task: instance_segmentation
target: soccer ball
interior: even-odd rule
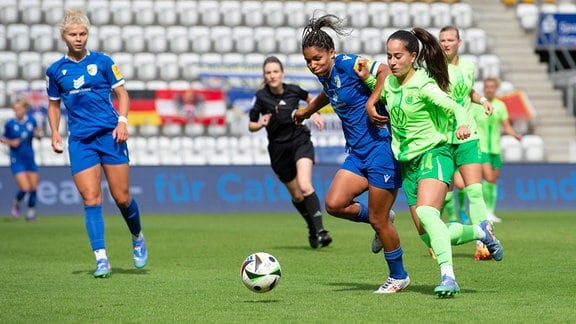
[[[280,264],[274,256],[264,252],[258,252],[248,256],[243,262],[241,268],[241,279],[244,285],[253,292],[260,293],[269,292],[279,283],[281,276],[281,269]]]

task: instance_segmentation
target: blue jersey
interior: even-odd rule
[[[339,54],[335,57],[334,64],[329,77],[319,77],[319,80],[322,84],[324,91],[327,95],[334,110],[341,120],[344,134],[349,151],[353,154],[365,156],[375,148],[380,145],[383,140],[390,140],[390,134],[387,128],[380,128],[372,124],[369,119],[365,107],[367,100],[371,94],[371,90],[359,78],[354,71],[355,66],[360,57],[352,54]],[[376,74],[380,63],[373,61],[369,61],[368,65],[372,74]],[[377,107],[378,111],[381,115],[388,115],[384,106]]]
[[[118,114],[112,104],[111,93],[112,89],[118,86],[123,85],[125,81],[118,68],[109,56],[102,53],[89,51],[81,61],[77,62],[66,56],[50,65],[46,72],[47,84],[47,92],[50,100],[61,100],[68,111],[68,127],[70,134],[70,138],[80,140],[102,132],[115,129],[118,121]]]
[[[6,122],[3,137],[11,140],[16,139],[20,139],[20,145],[16,147],[10,146],[10,157],[12,162],[17,161],[25,161],[34,159],[34,155],[32,143],[32,139],[34,138],[34,132],[37,127],[36,121],[29,115],[25,115],[24,120],[20,121],[14,117]]]

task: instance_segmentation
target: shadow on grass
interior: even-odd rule
[[[379,288],[372,284],[359,283],[347,282],[341,282],[339,283],[331,283],[327,284],[330,286],[339,287],[334,291],[338,292],[355,291],[374,291]],[[409,292],[418,293],[424,295],[434,296],[434,289],[437,285],[416,285],[412,284],[400,293],[411,293]],[[477,291],[473,289],[461,289],[461,293],[476,293]]]
[[[148,275],[149,273],[150,272],[146,269],[132,269],[116,268],[112,268],[112,275],[124,274],[133,275]],[[94,270],[77,270],[72,272],[73,275],[85,275],[87,274],[91,276],[93,275]]]
[[[264,304],[275,303],[281,302],[281,300],[275,299],[264,299],[260,300],[244,300],[243,303],[258,304],[260,303]]]

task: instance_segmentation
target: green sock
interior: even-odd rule
[[[466,187],[466,192],[468,196],[469,204],[469,213],[470,219],[472,224],[479,224],[486,219],[487,211],[487,207],[483,197],[482,186],[480,183],[476,183],[470,185]]]
[[[467,243],[476,240],[478,236],[475,230],[476,226],[472,225],[464,225],[460,223],[449,223],[447,225],[450,235],[452,245],[459,245]]]
[[[430,235],[429,237],[428,233],[423,233],[425,234],[420,235],[420,238],[425,244],[428,248],[431,248],[430,239]]]
[[[467,194],[466,192],[467,188],[465,188],[457,190],[458,207],[458,211],[466,211],[465,200]]]
[[[483,184],[483,193],[486,204],[487,210],[492,213],[494,213],[495,208],[498,189],[497,184],[486,181],[484,181]]]
[[[448,221],[450,222],[457,221],[457,219],[454,208],[455,208],[453,196],[453,191],[449,191],[446,195],[444,203],[442,207],[441,215],[443,215],[445,211],[447,213],[449,218]]]
[[[437,259],[438,264],[441,266],[447,264],[453,264],[452,259],[452,253],[450,239],[450,234],[446,225],[440,218],[440,212],[436,209],[430,206],[421,206],[416,208],[416,212],[424,229],[430,235],[430,245],[433,249]]]

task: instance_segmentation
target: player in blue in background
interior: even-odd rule
[[[366,111],[366,103],[371,93],[354,71],[359,56],[352,54],[335,54],[334,41],[323,28],[331,29],[340,35],[347,35],[338,16],[328,14],[317,18],[313,17],[304,29],[302,43],[302,50],[307,66],[311,72],[317,76],[323,87],[323,91],[305,108],[297,111],[294,117],[295,122],[301,122],[326,105],[330,103],[341,120],[348,153],[349,153],[340,170],[336,173],[325,199],[326,210],[331,215],[357,222],[370,223],[379,237],[377,245],[384,247],[384,256],[389,268],[389,278],[375,293],[394,293],[408,287],[410,280],[402,262],[403,253],[398,234],[389,216],[399,188],[401,184],[401,175],[398,162],[394,159],[391,147],[391,135],[387,126],[378,127],[370,123]],[[390,71],[386,65],[375,62],[369,62],[370,71],[383,80]],[[368,206],[356,201],[357,197],[368,190]],[[386,114],[386,109],[383,105],[380,109],[380,114]],[[379,252],[380,248],[375,249],[373,243],[373,252]]]
[[[110,57],[102,53],[89,51],[86,47],[90,23],[86,15],[79,9],[69,9],[66,13],[59,27],[62,38],[68,48],[67,55],[50,65],[46,73],[49,102],[48,117],[52,135],[52,147],[55,152],[62,152],[62,138],[58,132],[62,102],[68,110],[68,127],[69,131],[68,148],[72,173],[75,184],[83,199],[84,207],[85,223],[91,246],[96,258],[96,270],[93,277],[110,277],[111,270],[106,251],[102,208],[101,173],[103,169],[110,191],[132,235],[134,266],[142,269],[146,264],[148,254],[141,227],[138,205],[129,193],[129,160],[126,142],[128,138],[127,123],[127,116],[129,109],[129,96],[124,86],[125,81],[118,68]],[[118,99],[118,113],[113,106],[111,97],[112,90]]]
[[[39,132],[36,121],[28,113],[30,106],[26,100],[22,99],[16,99],[13,103],[13,109],[16,116],[6,122],[3,135],[0,138],[0,142],[8,145],[10,149],[10,161],[11,171],[19,188],[14,199],[11,211],[12,217],[19,218],[21,213],[21,204],[28,193],[28,200],[26,218],[29,222],[35,220],[36,191],[39,180],[38,167],[35,161],[32,141],[34,137],[39,138]]]

